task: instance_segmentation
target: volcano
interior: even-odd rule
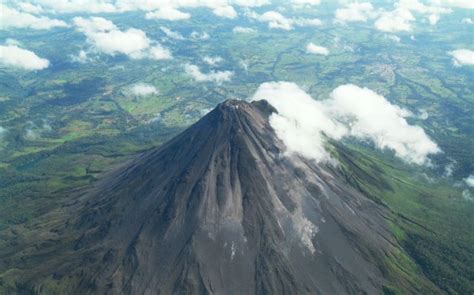
[[[349,184],[336,165],[320,163],[295,155],[285,155],[285,145],[276,135],[269,122],[269,116],[277,111],[264,100],[250,103],[242,101],[229,100],[220,104],[203,118],[163,146],[148,151],[105,175],[91,187],[77,193],[67,208],[70,215],[62,228],[57,230],[58,235],[78,233],[49,263],[40,263],[34,277],[24,278],[37,290],[45,290],[55,284],[67,285],[68,293],[89,294],[380,294],[386,281],[384,259],[396,244],[387,224],[388,210]]]

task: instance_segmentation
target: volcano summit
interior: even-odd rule
[[[296,155],[283,157],[285,147],[275,134],[267,119],[276,110],[265,101],[247,102],[230,100],[219,105],[199,121],[163,146],[147,152],[102,177],[95,185],[75,194],[67,208],[70,213],[68,220],[53,230],[58,240],[70,236],[68,244],[41,256],[32,275],[24,277],[23,288],[44,292],[55,290],[51,284],[67,285],[62,290],[69,293],[132,294],[310,294],[381,293],[386,282],[385,259],[390,252],[398,247],[387,226],[388,209],[366,197],[363,193],[349,185],[337,165],[319,163]]]

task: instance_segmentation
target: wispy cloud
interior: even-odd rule
[[[186,64],[185,67],[185,72],[189,75],[193,77],[196,81],[201,82],[216,82],[214,83],[220,84],[223,82],[230,81],[231,77],[233,76],[233,72],[229,71],[211,71],[207,73],[203,73],[198,66],[190,64]]]
[[[223,61],[223,58],[219,56],[213,56],[215,57],[209,56],[205,56],[203,59],[204,62],[211,66],[215,66]]]
[[[311,19],[305,18],[288,18],[284,16],[280,13],[276,11],[268,11],[262,14],[259,14],[253,11],[247,12],[247,16],[260,22],[264,22],[268,23],[268,27],[273,29],[292,30],[296,26],[302,26],[300,27],[309,26],[320,26],[322,23],[322,21],[316,18]]]
[[[200,32],[194,31],[190,34],[190,38],[194,40],[206,40],[210,39],[210,35],[206,32]]]
[[[178,32],[173,31],[170,29],[166,27],[162,26],[160,26],[160,30],[164,32],[167,37],[178,40],[184,40],[185,38]]]

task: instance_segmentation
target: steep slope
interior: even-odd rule
[[[160,148],[151,150],[107,175],[93,187],[75,194],[74,201],[66,208],[71,215],[66,222],[55,230],[59,239],[68,232],[81,234],[53,257],[40,259],[34,275],[24,277],[21,288],[40,293],[62,290],[71,293],[146,294],[336,294],[381,293],[386,281],[384,262],[391,250],[398,247],[387,226],[388,211],[349,185],[344,174],[331,164],[321,164],[296,156],[287,157],[282,155],[285,149],[268,122],[269,113],[276,111],[266,102],[226,101],[187,130]]]

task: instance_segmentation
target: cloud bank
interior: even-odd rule
[[[47,68],[49,66],[49,62],[47,59],[41,58],[33,52],[26,49],[21,48],[16,45],[0,45],[0,63],[5,66],[27,70],[39,70]]]
[[[405,118],[411,115],[408,111],[390,103],[382,96],[367,88],[363,88],[350,84],[339,86],[331,93],[329,99],[322,101],[314,100],[294,83],[284,82],[263,83],[258,89],[252,99],[257,100],[265,99],[277,109],[279,113],[271,115],[270,122],[278,136],[285,144],[289,154],[296,153],[320,162],[330,159],[328,152],[324,148],[324,136],[338,140],[348,136],[374,143],[380,149],[388,149],[393,151],[396,156],[409,163],[422,165],[429,162],[428,155],[440,152],[438,146],[429,138],[421,127],[408,124]]]
[[[211,71],[207,74],[202,72],[198,66],[190,64],[186,64],[188,65],[185,65],[185,72],[189,75],[193,77],[195,81],[202,82],[214,82],[218,84],[221,84],[222,82],[229,81],[233,75],[233,72],[229,71]]]
[[[458,66],[469,65],[474,65],[474,51],[466,49],[458,49],[460,50],[455,50],[448,53],[452,56],[453,56],[453,61],[454,65]]]
[[[150,40],[142,30],[131,28],[124,31],[120,30],[110,21],[100,17],[92,17],[87,19],[80,17],[75,17],[73,21],[79,31],[85,34],[89,43],[98,51],[109,55],[124,54],[134,59],[149,58],[158,60],[163,59],[168,59],[172,58],[171,52],[167,49],[163,47],[158,43]]]

